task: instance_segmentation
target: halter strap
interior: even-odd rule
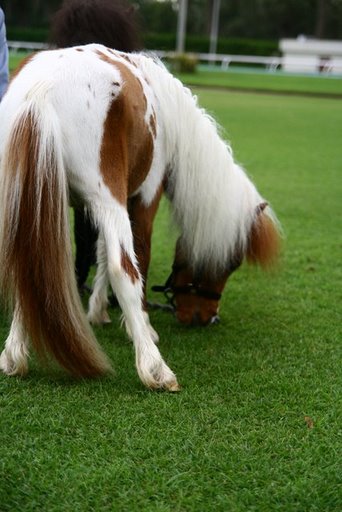
[[[167,302],[176,310],[175,299],[175,294],[190,295],[194,295],[200,297],[206,298],[210,300],[214,300],[219,301],[221,297],[221,293],[215,292],[207,289],[196,283],[190,282],[185,284],[181,286],[176,286],[172,284],[172,282],[177,272],[184,268],[183,266],[174,264],[172,268],[172,272],[167,279],[164,285],[155,285],[151,287],[152,291],[157,292],[163,293],[166,298]]]

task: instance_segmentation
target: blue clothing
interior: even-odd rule
[[[6,38],[5,16],[2,9],[0,7],[0,101],[7,88],[9,76],[8,65],[8,48]]]

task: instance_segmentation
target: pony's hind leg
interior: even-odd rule
[[[176,392],[179,388],[175,375],[163,360],[159,351],[154,342],[146,313],[143,308],[143,285],[133,248],[133,237],[127,210],[123,207],[117,204],[116,207],[104,212],[95,211],[94,214],[105,242],[108,265],[108,274],[111,285],[122,309],[127,331],[133,340],[136,356],[136,364],[139,377],[146,386],[153,389],[162,388]]]
[[[26,374],[28,370],[28,357],[29,341],[21,320],[20,315],[19,307],[16,305],[9,334],[5,343],[5,347],[0,357],[0,370],[9,375],[20,375],[22,376]]]
[[[93,291],[90,297],[89,302],[87,318],[92,325],[104,325],[112,322],[108,313],[108,285],[109,283],[107,255],[105,245],[105,241],[103,235],[99,234],[97,245],[97,268],[93,286]],[[157,333],[151,324],[147,311],[144,311],[144,316],[154,343],[158,343],[159,337]],[[126,321],[126,329],[130,338],[132,338],[132,334]],[[145,298],[142,304],[146,303]]]
[[[103,235],[100,232],[97,243],[97,268],[93,286],[93,291],[89,300],[88,320],[94,325],[98,325],[107,324],[111,322],[108,312],[108,286],[109,282],[108,275],[108,269],[107,254]]]

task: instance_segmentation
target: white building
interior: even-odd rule
[[[285,71],[292,72],[296,72],[315,73],[320,72],[336,74],[342,74],[342,41],[337,41],[310,39],[300,35],[297,39],[284,39],[280,40],[279,47],[283,54],[282,66]]]

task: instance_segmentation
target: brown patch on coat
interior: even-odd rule
[[[105,123],[100,154],[100,169],[104,182],[111,192],[114,197],[122,204],[126,204],[127,198],[128,162],[128,151],[127,138],[125,133],[124,104],[122,97],[112,101],[109,109]]]
[[[270,217],[264,213],[263,209],[267,206],[263,203],[257,209],[257,214],[250,233],[246,256],[249,263],[260,264],[264,269],[269,268],[275,265],[278,259],[280,250],[280,237],[276,226]]]
[[[125,60],[130,64],[135,67],[137,67],[137,65],[133,59],[126,53],[122,52],[119,53],[119,52],[111,48],[108,48],[107,46],[106,50],[111,54],[118,59],[120,59],[120,58]]]
[[[130,59],[130,56],[126,54],[120,54],[120,57],[124,59],[130,64],[135,67],[137,67],[137,65],[131,57]]]
[[[156,125],[156,117],[154,111],[150,116],[150,126],[152,133],[154,137],[155,139],[157,134]]]
[[[124,271],[130,278],[133,284],[139,279],[139,275],[138,271],[132,262],[132,261],[124,248],[121,245],[121,265]]]
[[[124,63],[117,60],[113,60],[105,54],[97,50],[96,52],[101,60],[115,67],[121,74],[123,81],[122,88],[119,95],[111,102],[105,123],[100,155],[100,169],[105,183],[113,194],[122,204],[126,204],[127,198],[133,194],[143,182],[149,172],[153,157],[153,138],[144,118],[147,106],[147,102],[142,85]]]

